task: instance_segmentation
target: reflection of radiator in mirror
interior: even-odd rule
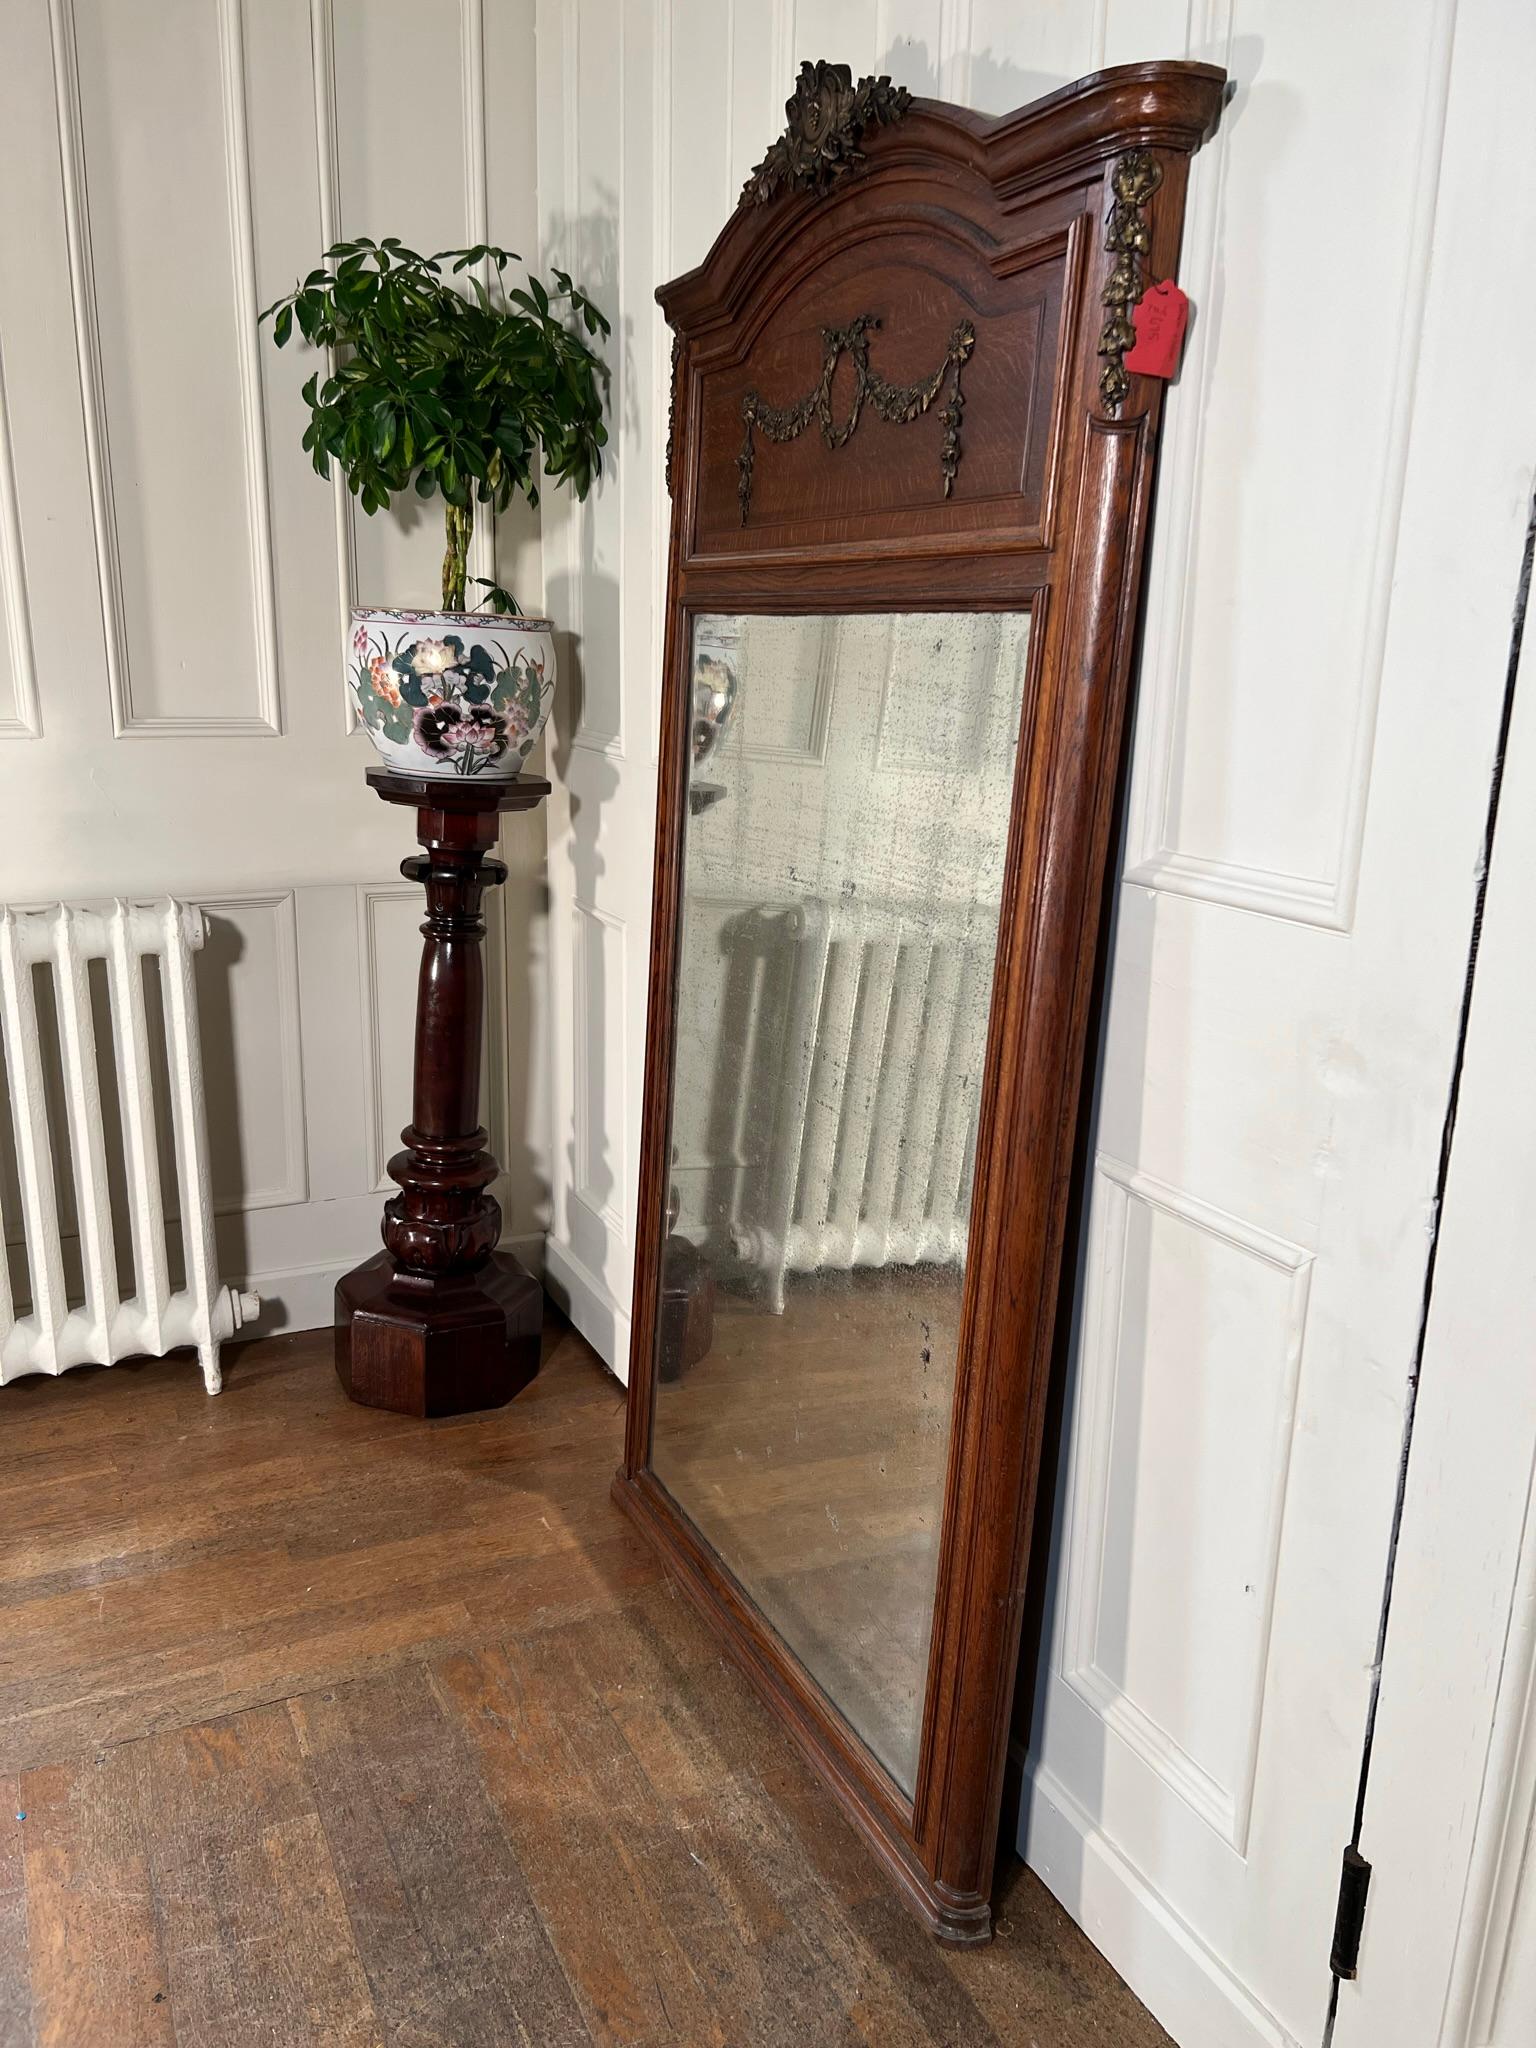
[[[996,925],[996,907],[954,912],[813,900],[740,912],[718,928],[724,983],[712,1110],[713,1219],[724,1231],[737,1271],[781,1313],[787,1274],[926,1264],[958,1265],[964,1258]]]

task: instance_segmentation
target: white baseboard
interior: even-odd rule
[[[1149,1884],[1056,1779],[1033,1759],[1025,1760],[1018,1851],[1180,2048],[1299,2048],[1294,2037],[1250,1995]]]
[[[261,1312],[256,1324],[241,1331],[239,1341],[331,1326],[334,1314],[334,1292],[337,1281],[361,1261],[358,1254],[305,1266],[290,1266],[241,1278],[231,1284],[255,1289],[262,1298]],[[544,1235],[538,1232],[501,1239],[501,1248],[513,1252],[527,1271],[542,1283],[544,1275]]]
[[[628,1310],[617,1303],[601,1280],[567,1247],[551,1237],[544,1242],[544,1281],[548,1292],[576,1328],[623,1384],[627,1385],[631,1320]]]

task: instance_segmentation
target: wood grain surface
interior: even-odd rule
[[[1034,1879],[1014,1864],[999,1890],[998,1938],[986,1952],[942,1952],[918,1927],[822,1786],[606,1497],[623,1427],[623,1393],[574,1334],[552,1322],[541,1375],[511,1409],[429,1423],[354,1406],[333,1378],[328,1331],[254,1344],[229,1354],[225,1394],[210,1402],[182,1359],[18,1382],[0,1408],[0,2048],[506,2048],[506,2044],[1016,2044],[1016,2048],[1150,2048],[1166,2039]]]

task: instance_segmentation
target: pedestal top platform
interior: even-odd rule
[[[366,781],[384,800],[420,808],[470,813],[482,813],[531,808],[550,793],[552,785],[543,777],[523,776],[510,780],[464,777],[420,777],[401,774],[379,765],[366,770]]]

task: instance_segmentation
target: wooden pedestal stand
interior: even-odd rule
[[[412,1120],[387,1171],[402,1191],[387,1202],[382,1228],[385,1250],[341,1279],[335,1295],[335,1357],[338,1376],[354,1401],[419,1416],[438,1416],[503,1405],[528,1384],[538,1368],[542,1314],[542,1290],[510,1254],[495,1250],[501,1227],[500,1207],[487,1191],[498,1169],[478,1120],[484,997],[482,891],[506,879],[505,864],[486,855],[496,838],[500,811],[529,809],[550,792],[548,781],[525,776],[512,783],[420,779],[373,767],[366,780],[386,801],[415,807],[423,852],[402,862],[401,874],[425,885],[428,910],[418,990]]]

